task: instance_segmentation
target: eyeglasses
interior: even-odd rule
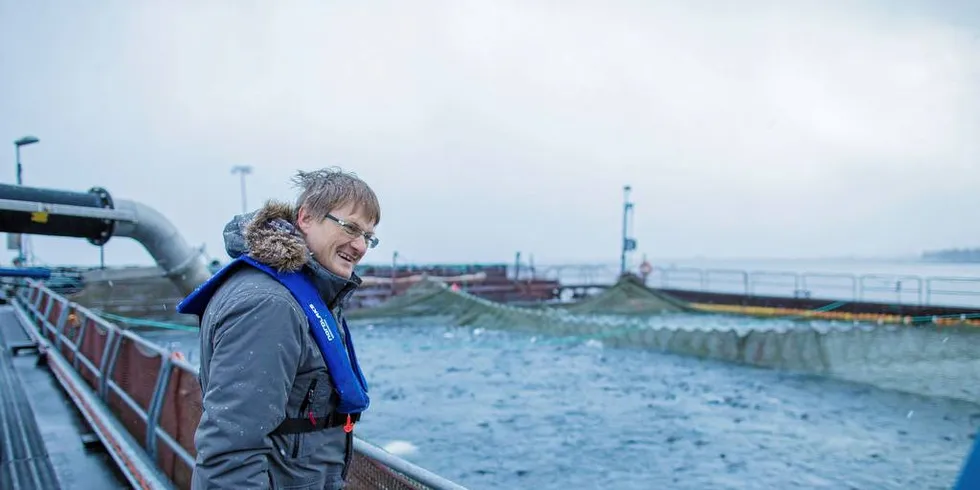
[[[336,217],[330,214],[326,214],[325,218],[337,223],[351,238],[363,237],[368,247],[373,249],[378,245],[379,239],[372,233],[363,231],[358,225]]]

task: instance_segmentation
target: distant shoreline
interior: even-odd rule
[[[972,249],[951,249],[932,251],[927,251],[922,254],[922,260],[929,262],[956,263],[980,263],[980,248]]]

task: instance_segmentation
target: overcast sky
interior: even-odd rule
[[[288,179],[295,170],[335,165],[357,172],[375,188],[382,202],[381,244],[366,261],[387,262],[394,250],[410,261],[509,261],[518,249],[542,262],[615,261],[618,254],[623,184],[632,184],[639,251],[657,257],[798,257],[917,254],[923,249],[980,244],[980,3],[968,1],[581,1],[207,1],[0,1],[0,137],[10,141],[29,133],[42,141],[23,150],[26,185],[80,190],[103,185],[116,197],[142,201],[164,213],[191,242],[224,259],[220,229],[240,209],[239,182],[229,169],[242,163],[256,168],[247,181],[250,208],[269,198],[293,199]],[[36,255],[47,263],[98,263],[98,249],[83,241],[35,237]],[[105,248],[109,264],[152,263],[139,244],[116,238]],[[0,159],[0,181],[14,181],[13,144]]]

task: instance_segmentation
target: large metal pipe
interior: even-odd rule
[[[149,206],[130,200],[114,200],[104,188],[92,188],[87,193],[0,184],[0,232],[84,238],[96,245],[103,245],[114,235],[133,238],[144,246],[165,274],[186,295],[211,276],[200,251],[189,246],[174,225],[161,214]]]
[[[57,208],[67,206],[71,208],[82,208],[83,213],[114,209],[112,199],[108,192],[100,188],[93,188],[86,192],[77,192],[0,184],[0,198],[4,201],[0,208],[0,230],[9,233],[42,235],[85,238],[95,245],[104,245],[113,235],[115,221],[99,215],[81,216],[77,213],[59,213]]]
[[[135,221],[121,221],[116,224],[116,235],[132,238],[144,246],[168,278],[185,294],[189,294],[199,285],[208,280],[211,276],[201,250],[191,247],[184,239],[177,228],[163,215],[154,209],[139,202],[119,199],[116,203],[116,209],[131,212]]]

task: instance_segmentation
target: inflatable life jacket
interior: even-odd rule
[[[307,317],[311,333],[328,369],[329,375],[339,396],[336,412],[347,415],[345,430],[351,432],[351,415],[358,415],[369,407],[368,386],[357,360],[350,333],[346,321],[342,320],[344,336],[341,338],[336,320],[321,298],[311,279],[301,272],[281,273],[247,256],[243,255],[216,272],[210,279],[196,288],[193,292],[178,303],[177,311],[184,314],[193,314],[200,318],[213,295],[229,273],[241,266],[250,266],[262,271],[276,279],[287,288],[303,309]]]

